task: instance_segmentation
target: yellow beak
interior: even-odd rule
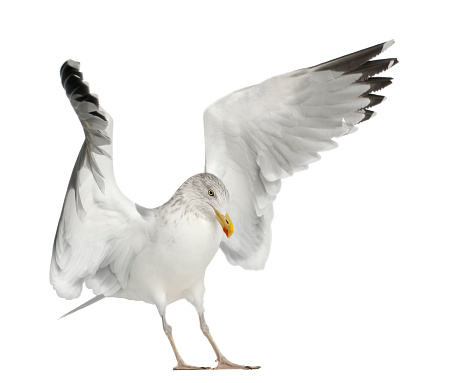
[[[216,214],[216,217],[218,221],[221,225],[225,234],[226,234],[227,238],[229,238],[233,233],[233,224],[228,214],[228,213],[224,216],[215,209],[214,210]]]

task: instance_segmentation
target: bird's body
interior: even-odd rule
[[[144,224],[148,240],[143,248],[136,256],[130,271],[127,288],[119,290],[114,296],[155,304],[159,309],[182,298],[186,298],[192,302],[203,302],[204,287],[203,282],[206,269],[219,248],[223,233],[222,229],[215,218],[211,219],[201,216],[178,200],[175,197],[160,207],[150,211]]]
[[[67,95],[84,128],[85,138],[70,180],[55,238],[50,273],[50,280],[58,295],[67,299],[78,298],[84,285],[92,290],[96,297],[73,311],[107,297],[119,297],[155,304],[162,318],[164,330],[173,348],[177,361],[176,369],[200,369],[184,362],[175,346],[171,329],[166,320],[166,306],[180,299],[186,299],[194,305],[199,315],[201,329],[215,351],[218,363],[217,368],[259,368],[232,363],[225,358],[212,338],[205,320],[203,303],[205,271],[218,250],[222,249],[230,263],[249,269],[262,269],[270,252],[273,203],[281,187],[281,179],[307,168],[309,164],[320,159],[319,152],[337,147],[333,139],[356,131],[355,125],[376,115],[369,108],[382,102],[385,98],[372,93],[390,84],[390,78],[373,77],[397,63],[396,59],[370,60],[393,44],[389,41],[319,65],[273,77],[259,84],[236,91],[210,105],[204,113],[206,151],[205,172],[189,178],[164,205],[150,209],[135,204],[123,195],[115,182],[112,162],[112,119],[99,104],[98,97],[91,93],[79,69],[79,63],[69,60],[61,67],[61,79]]]
[[[204,275],[207,267],[217,252],[222,238],[222,232],[208,221],[201,219],[192,224],[192,220],[185,216],[176,225],[166,224],[156,231],[159,242],[166,241],[167,246],[163,246],[149,238],[149,243],[136,257],[130,271],[128,287],[117,292],[115,296],[136,300],[140,300],[158,305],[161,301],[166,305],[186,297],[187,294],[194,293],[198,286],[203,284]],[[173,226],[177,228],[178,234],[175,239],[172,230]],[[192,257],[185,257],[186,251],[190,251],[195,255]]]

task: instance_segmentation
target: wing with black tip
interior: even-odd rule
[[[112,155],[112,119],[101,107],[97,96],[91,93],[88,84],[84,82],[79,63],[69,59],[63,65],[60,72],[62,84],[84,130],[85,138],[71,175],[54,242],[50,273],[50,280],[59,296],[69,299],[79,297],[84,283],[98,295],[111,296],[120,289],[126,287],[131,266],[135,256],[144,246],[146,239],[144,221],[136,209],[135,204],[126,198],[118,188],[114,178]]]
[[[308,168],[309,164],[320,159],[319,152],[336,148],[335,138],[354,132],[357,124],[372,118],[376,114],[370,109],[383,101],[384,97],[373,93],[391,84],[391,78],[375,76],[396,64],[396,59],[371,60],[394,43],[390,41],[309,68],[298,70],[271,78],[257,85],[242,89],[220,99],[207,108],[204,114],[206,157],[205,170],[220,177],[231,193],[232,202],[228,212],[234,223],[234,235],[221,243],[221,247],[230,262],[249,269],[262,269],[269,255],[271,240],[271,224],[273,216],[273,203],[281,187],[281,179]]]

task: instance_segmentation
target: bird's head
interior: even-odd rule
[[[219,223],[227,237],[231,236],[233,232],[233,224],[227,212],[227,210],[230,200],[229,192],[223,182],[215,175],[208,173],[201,173],[191,177],[183,183],[172,198],[173,204],[177,201],[182,201],[187,207],[187,211],[216,223]]]

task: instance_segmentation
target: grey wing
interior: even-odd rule
[[[118,188],[114,178],[112,159],[112,119],[99,104],[98,97],[90,92],[88,84],[84,80],[78,63],[69,59],[61,68],[61,81],[68,97],[84,129],[85,138],[71,175],[54,241],[50,272],[50,281],[59,296],[69,299],[75,298],[80,295],[84,283],[98,295],[102,294],[106,296],[112,295],[120,289],[126,287],[131,266],[135,256],[145,245],[146,237],[143,219],[136,209],[135,204],[126,198]]]
[[[271,224],[273,216],[273,203],[281,187],[281,179],[308,168],[309,164],[320,159],[319,152],[335,148],[338,144],[332,139],[357,131],[355,125],[373,117],[375,113],[368,109],[383,101],[384,97],[373,93],[391,84],[391,78],[373,77],[397,63],[396,59],[370,60],[393,44],[389,41],[310,68],[302,69],[271,78],[257,85],[242,89],[220,99],[207,108],[204,114],[206,157],[205,170],[220,177],[229,190],[232,198],[229,213],[234,225],[234,235],[227,240],[222,241],[221,247],[230,263],[250,269],[262,269],[269,254],[271,242]]]

